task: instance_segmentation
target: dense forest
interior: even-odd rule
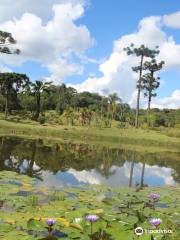
[[[31,83],[26,75],[11,73],[1,73],[0,76],[1,91],[0,102],[0,111],[5,113],[5,118],[8,119],[30,119],[38,121],[42,124],[46,123],[72,125],[91,125],[107,127],[111,127],[115,121],[119,126],[124,127],[128,125],[134,126],[135,116],[135,110],[121,100],[116,93],[111,94],[108,96],[102,96],[97,93],[84,92],[78,93],[73,87],[68,87],[64,84],[60,85],[53,85],[53,84],[41,81],[36,81],[35,83]],[[158,126],[173,127],[178,125],[180,117],[180,110],[172,110],[166,109],[162,110],[156,109],[151,109],[150,120],[150,126],[154,127]],[[140,109],[139,118],[140,125],[146,127],[147,123],[147,114],[146,110]],[[2,81],[8,82],[7,87]]]

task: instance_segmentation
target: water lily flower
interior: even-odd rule
[[[100,218],[96,215],[88,215],[84,218],[88,221],[91,222],[95,222]]]
[[[156,201],[158,201],[159,200],[161,196],[158,194],[153,193],[148,196],[151,200]]]
[[[53,230],[53,225],[55,225],[56,221],[55,219],[49,218],[51,219],[46,219],[46,223],[48,226],[48,230],[50,236]]]
[[[154,227],[158,227],[162,222],[163,221],[159,218],[152,218],[154,219],[150,219],[150,221],[149,221],[151,225],[156,226]]]
[[[74,222],[78,224],[81,223],[83,219],[81,218],[75,218]]]
[[[56,220],[54,219],[46,219],[46,224],[50,227],[51,227],[56,224]]]
[[[93,231],[93,223],[94,223],[100,218],[96,215],[87,215],[85,218],[85,220],[90,222],[91,224],[91,233],[90,231],[92,237]]]

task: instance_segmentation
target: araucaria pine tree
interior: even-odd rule
[[[16,44],[16,40],[13,38],[11,33],[5,32],[0,30],[0,53],[5,54],[19,54],[20,52],[20,50],[18,49],[14,49],[13,46],[14,45]],[[6,96],[6,101],[5,114],[5,118],[7,118],[8,112],[8,91],[7,89]],[[8,75],[6,75],[1,76],[1,80],[3,79],[4,79],[4,76],[6,77],[5,79],[8,80],[9,76],[11,79],[12,75],[11,76],[7,74]],[[2,90],[2,80],[1,83],[1,92]],[[6,84],[7,85],[9,85],[8,81]],[[15,74],[14,75],[15,77]],[[16,76],[17,78],[17,75]]]
[[[140,58],[140,62],[139,65],[132,68],[135,72],[139,73],[139,77],[137,83],[137,104],[136,108],[135,125],[136,129],[138,126],[139,109],[140,105],[140,97],[142,86],[142,81],[143,69],[144,59],[147,58],[152,58],[152,59],[156,57],[159,53],[158,47],[157,47],[154,49],[150,49],[144,45],[142,45],[139,47],[135,47],[134,44],[131,44],[130,47],[127,47],[123,49],[127,52],[127,55],[135,55],[135,56]]]
[[[12,47],[15,43],[16,45],[16,40],[12,37],[11,33],[6,32],[2,31],[0,31],[0,53],[9,54],[19,54],[20,52],[20,50],[19,49],[15,49]]]
[[[143,69],[148,71],[147,73],[142,76],[142,88],[145,92],[144,91],[144,96],[148,98],[147,116],[147,121],[149,126],[150,124],[150,110],[152,97],[156,97],[157,95],[155,92],[155,91],[160,85],[160,77],[156,77],[155,74],[158,71],[160,71],[165,63],[166,62],[162,61],[158,63],[157,62],[155,59],[150,60],[152,61],[146,61],[144,64]]]

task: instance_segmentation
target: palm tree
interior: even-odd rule
[[[32,88],[32,92],[35,97],[36,101],[36,112],[34,116],[34,120],[36,120],[37,121],[39,117],[41,110],[41,94],[44,92],[49,92],[49,87],[51,86],[51,82],[45,82],[40,80],[36,80],[35,83],[33,83],[31,84]]]
[[[108,97],[109,103],[109,113],[111,113],[111,122],[114,118],[114,116],[116,109],[116,104],[117,102],[121,102],[122,100],[118,97],[117,93],[112,93],[114,94],[110,94]]]
[[[69,108],[65,110],[63,116],[64,114],[65,119],[66,117],[66,122],[68,126],[73,126],[74,122],[75,114],[72,108]]]

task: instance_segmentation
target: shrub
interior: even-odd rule
[[[45,116],[39,116],[38,121],[40,124],[44,124],[46,121],[46,120]]]

